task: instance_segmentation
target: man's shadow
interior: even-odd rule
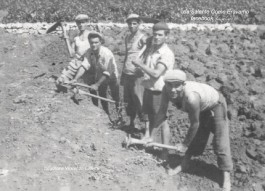
[[[123,124],[116,128],[118,129],[125,132],[126,134],[130,134],[132,138],[141,139],[142,136],[144,132],[144,130],[139,129],[129,126],[131,125],[126,125],[126,122],[123,123]]]
[[[207,163],[205,161],[198,159],[194,158],[196,159],[192,159],[189,163],[189,167],[182,173],[189,173],[187,174],[195,175],[199,177],[205,177],[214,182],[215,182],[221,186],[222,178],[222,174],[220,170],[218,169],[216,165]],[[179,166],[183,158],[182,156],[176,154],[172,154],[169,157],[169,159],[168,163],[170,168],[175,168],[178,164]]]

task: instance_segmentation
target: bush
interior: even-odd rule
[[[212,0],[214,1],[202,0],[197,1],[191,0],[111,0],[44,0],[7,0],[0,2],[0,8],[8,10],[8,15],[3,20],[4,23],[17,22],[54,22],[60,18],[66,21],[72,21],[77,14],[83,13],[90,16],[90,22],[108,21],[117,22],[124,22],[124,20],[129,13],[137,13],[140,15],[175,23],[186,23],[191,22],[191,14],[183,14],[183,10],[187,9],[202,10],[226,10],[230,9],[239,10],[247,10],[249,14],[237,14],[230,16],[230,20],[226,20],[227,14],[219,14],[218,17],[224,20],[215,20],[214,22],[229,22],[241,24],[264,24],[265,2],[262,0],[248,1],[250,0]],[[202,14],[196,14],[193,16],[205,16]]]

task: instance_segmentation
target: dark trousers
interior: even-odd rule
[[[123,76],[123,81],[124,91],[123,93],[124,101],[127,105],[126,107],[126,111],[127,115],[133,118],[135,118],[137,114],[139,118],[142,122],[143,115],[142,110],[143,96],[144,88],[141,84],[142,80],[142,78],[137,78],[136,76],[132,75],[122,74]]]
[[[116,101],[116,108],[120,107],[119,106],[120,97],[119,94],[119,85],[117,80],[108,80],[104,82],[99,86],[98,93],[99,96],[102,97],[106,98],[107,96],[107,92],[109,86],[110,90],[111,96],[114,101]],[[101,100],[101,104],[103,109],[108,115],[110,114],[109,111],[108,102],[103,100]],[[98,106],[98,99],[96,98],[92,98],[92,101],[94,105]],[[91,93],[96,95],[97,93],[96,91],[92,90],[90,90]]]
[[[186,153],[193,156],[201,155],[203,152],[207,144],[209,136],[211,132],[214,134],[213,144],[215,153],[217,157],[217,161],[219,169],[223,171],[231,171],[233,167],[230,146],[229,130],[227,116],[226,103],[220,103],[211,110],[200,112],[200,125],[198,129],[197,133],[190,145]]]

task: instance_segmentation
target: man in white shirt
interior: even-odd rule
[[[131,61],[135,66],[140,68],[144,73],[144,78],[142,84],[145,88],[144,92],[143,103],[143,112],[145,115],[145,120],[149,122],[149,129],[146,123],[146,131],[144,139],[153,139],[155,135],[153,130],[160,128],[162,129],[162,143],[169,144],[168,140],[166,138],[170,133],[170,129],[166,123],[157,123],[157,120],[155,118],[156,114],[165,106],[161,105],[162,90],[164,86],[163,76],[164,76],[166,71],[173,69],[175,60],[174,54],[167,44],[166,41],[168,37],[170,30],[167,24],[163,22],[160,22],[153,25],[153,36],[147,40],[147,46],[145,50],[142,54],[142,59]],[[162,154],[162,158],[166,159],[167,155],[167,150],[164,150]]]
[[[94,73],[94,81],[95,83],[91,85],[91,88],[98,92],[99,96],[107,98],[107,90],[109,86],[112,98],[116,102],[116,106],[118,109],[119,99],[119,91],[118,76],[118,72],[116,63],[115,58],[112,52],[106,47],[101,44],[104,42],[103,34],[96,32],[91,32],[88,36],[90,47],[86,54],[87,62],[83,62],[81,66],[78,70],[76,75],[70,83],[76,82],[86,71],[92,69]],[[101,103],[104,111],[109,115],[110,114],[107,102],[102,100]],[[93,97],[93,103],[97,106],[97,99]]]
[[[63,38],[65,39],[66,43],[70,56],[72,59],[68,65],[62,72],[61,76],[57,79],[56,84],[59,85],[69,81],[73,79],[78,69],[82,64],[83,62],[87,62],[87,58],[84,58],[84,54],[87,52],[90,47],[90,45],[88,39],[89,31],[85,29],[85,26],[88,20],[88,16],[84,14],[80,14],[75,17],[75,21],[77,26],[79,30],[79,34],[75,37],[72,43],[70,42],[69,37],[66,31],[65,26],[62,25],[63,33]]]

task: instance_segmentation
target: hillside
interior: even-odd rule
[[[12,191],[19,190],[58,190],[62,191],[77,190],[142,190],[149,191],[153,190],[206,191],[219,191],[219,174],[217,170],[213,151],[210,145],[202,157],[195,158],[188,172],[169,177],[157,159],[155,153],[146,152],[141,148],[126,149],[121,146],[126,134],[121,127],[114,127],[109,124],[107,116],[101,110],[92,104],[90,98],[79,96],[79,104],[74,103],[71,97],[71,93],[59,93],[55,92],[54,77],[59,75],[62,69],[69,60],[64,42],[56,35],[12,34],[0,29],[0,111],[1,121],[0,130],[1,134],[0,141],[0,190]],[[169,43],[176,56],[176,65],[187,72],[189,79],[208,83],[223,92],[227,99],[229,106],[230,123],[233,160],[235,168],[232,177],[234,191],[264,190],[265,184],[265,128],[264,124],[265,114],[265,67],[264,62],[265,44],[263,32],[236,29],[231,31],[207,30],[200,31],[195,29],[186,31],[173,30],[170,35]],[[106,45],[114,52],[120,71],[124,53],[123,40],[124,30],[114,26],[102,31],[106,37]],[[180,141],[185,135],[188,123],[186,115],[171,108],[169,112],[172,135],[172,144]],[[178,156],[172,155],[171,160],[178,162]],[[150,33],[150,29],[145,32]]]

